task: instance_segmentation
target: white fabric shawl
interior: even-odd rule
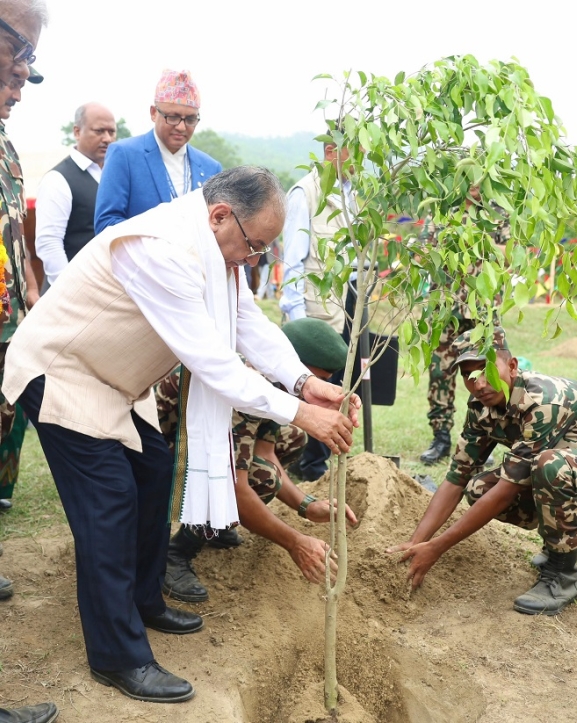
[[[188,442],[188,459],[180,521],[191,526],[210,524],[214,529],[222,529],[239,520],[234,487],[235,482],[232,464],[233,458],[230,405],[196,377],[192,368],[186,415]],[[224,343],[236,350],[236,322],[238,293],[234,274],[227,271],[221,251],[207,223],[207,208],[202,192],[197,192],[190,195],[194,211],[190,216],[195,227],[193,236],[197,241],[197,252],[204,266],[206,283],[204,296],[208,315],[214,320],[216,328]]]

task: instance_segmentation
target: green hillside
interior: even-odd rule
[[[299,132],[287,137],[253,137],[239,134],[225,133],[221,134],[224,139],[236,148],[237,152],[243,163],[265,166],[279,173],[287,173],[296,178],[303,176],[306,171],[295,171],[295,166],[309,163],[310,151],[322,158],[322,144],[313,140],[315,132]]]

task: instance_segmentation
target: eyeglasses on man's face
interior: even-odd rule
[[[155,108],[158,112],[165,120],[166,123],[171,126],[178,126],[182,121],[188,127],[195,127],[200,120],[200,115],[194,115],[182,116],[174,114],[167,114],[155,106]]]
[[[249,240],[238,218],[233,210],[231,208],[231,212],[236,221],[243,236],[249,248],[250,252],[247,256],[248,257],[257,255],[260,256],[265,254],[271,252],[272,246],[264,245],[257,251]]]
[[[33,45],[23,36],[19,33],[7,23],[0,18],[0,28],[15,38],[24,46],[13,55],[13,63],[19,63],[23,62],[29,65],[35,62],[36,58]]]

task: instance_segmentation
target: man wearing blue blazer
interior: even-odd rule
[[[207,154],[192,147],[188,143],[200,119],[200,94],[188,71],[164,70],[155,92],[155,101],[150,110],[154,129],[143,135],[118,141],[109,147],[96,201],[95,218],[95,234],[99,233],[108,226],[113,225],[144,212],[163,202],[167,202],[203,185],[205,181],[222,170],[221,164]]]

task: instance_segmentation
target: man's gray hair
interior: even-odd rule
[[[39,18],[43,27],[48,25],[49,16],[47,6],[45,0],[0,0],[0,13],[13,9],[14,13],[19,16],[25,14],[31,14]]]
[[[85,122],[86,118],[86,110],[88,104],[84,104],[78,108],[75,112],[74,119],[74,126],[79,127],[77,128],[82,128]]]
[[[265,206],[272,204],[280,217],[286,213],[286,196],[278,178],[272,172],[265,168],[252,166],[240,166],[224,171],[210,178],[203,186],[203,193],[207,205],[223,202],[230,205],[240,220],[249,220],[259,213]]]

